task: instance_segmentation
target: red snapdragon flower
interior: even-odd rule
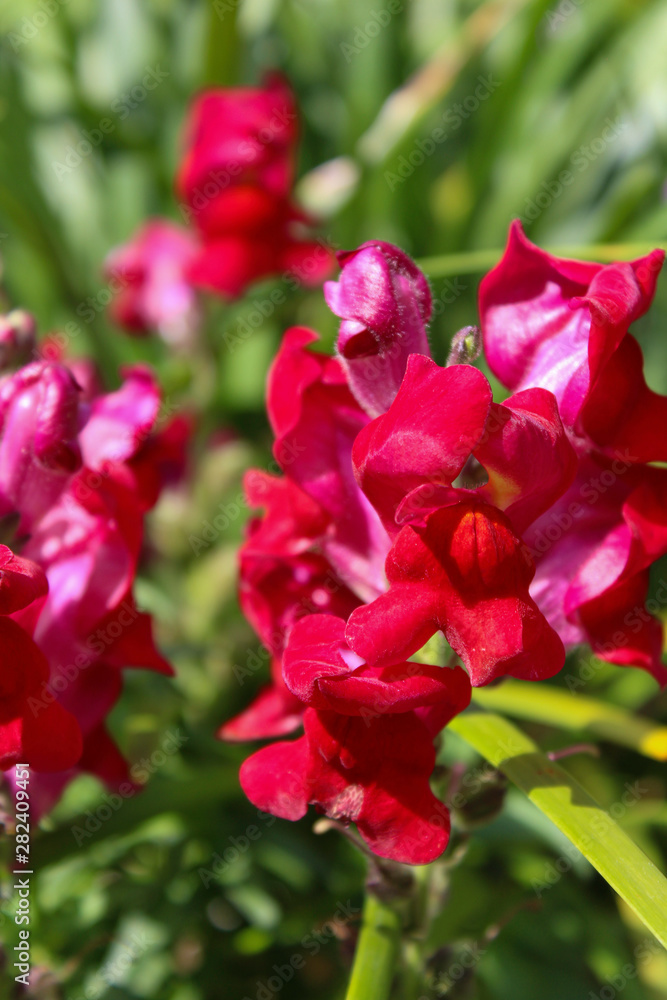
[[[310,220],[291,200],[298,136],[298,118],[293,95],[285,79],[276,74],[269,76],[263,87],[206,90],[193,102],[186,128],[185,151],[177,181],[178,194],[186,207],[187,216],[201,237],[201,249],[190,271],[194,284],[231,298],[239,296],[250,283],[268,275],[292,271],[304,284],[318,284],[331,268],[332,256],[306,235]]]
[[[554,258],[529,242],[516,221],[511,228],[507,249],[500,263],[481,281],[480,310],[486,353],[494,374],[510,389],[538,386],[553,390],[578,459],[577,475],[570,489],[526,531],[525,539],[538,568],[530,591],[567,646],[588,642],[598,656],[613,663],[645,667],[664,685],[667,678],[661,659],[662,627],[645,609],[649,566],[667,551],[667,471],[645,463],[666,460],[664,425],[667,414],[667,399],[651,391],[645,383],[641,350],[628,327],[649,309],[665,254],[658,250],[634,262],[605,265]]]
[[[23,608],[42,601],[48,590],[46,577],[39,566],[14,554],[7,546],[0,545],[0,645],[2,661],[0,672],[0,769],[6,770],[18,763],[29,762],[37,769],[45,771],[65,770],[77,763],[82,751],[82,738],[76,719],[57,702],[49,704],[39,720],[29,706],[29,699],[39,694],[42,686],[49,679],[49,666],[45,656],[26,631],[11,617]]]
[[[318,285],[331,271],[334,256],[328,246],[311,236],[313,220],[292,201],[298,138],[298,116],[290,85],[278,74],[270,74],[262,87],[220,88],[205,90],[191,103],[184,132],[184,152],[175,183],[187,229],[159,217],[148,222],[132,238],[109,255],[105,269],[114,285],[120,284],[110,310],[112,318],[131,333],[143,334],[156,329],[169,343],[187,343],[199,323],[198,292],[202,290],[231,299],[241,296],[251,283],[276,274],[305,285]]]
[[[250,757],[241,768],[241,784],[252,801],[262,809],[291,820],[301,818],[311,803],[332,819],[355,824],[373,851],[381,856],[412,864],[428,863],[444,851],[450,830],[447,810],[432,793],[428,780],[435,764],[434,735],[470,702],[470,682],[462,668],[447,669],[416,663],[402,663],[383,668],[371,668],[353,654],[345,640],[345,621],[330,615],[311,615],[294,625],[285,656],[284,675],[287,684],[307,707],[304,717],[305,735],[293,742],[272,744]]]
[[[304,719],[305,736],[292,743],[277,743],[258,752],[242,768],[241,783],[255,805],[289,818],[302,816],[310,802],[331,817],[355,823],[372,848],[384,856],[415,863],[429,862],[445,848],[448,830],[447,809],[432,796],[428,782],[434,763],[433,737],[470,699],[470,679],[479,685],[505,673],[534,678],[550,676],[563,666],[563,645],[527,592],[534,570],[520,534],[570,486],[576,463],[551,393],[536,388],[497,407],[485,376],[468,365],[442,370],[426,356],[430,295],[426,281],[406,255],[385,244],[368,244],[356,254],[342,255],[343,276],[327,288],[327,297],[343,320],[336,359],[308,350],[316,335],[302,328],[288,331],[268,379],[268,412],[276,438],[274,453],[285,479],[251,478],[248,502],[267,508],[263,519],[253,522],[241,555],[241,602],[263,640],[279,624],[280,646],[272,648],[274,683],[242,719],[243,736],[281,735]],[[469,670],[436,667],[407,660],[441,628]],[[471,463],[488,474],[487,483],[458,482]],[[238,736],[239,719],[223,728],[222,736]]]
[[[564,425],[593,448],[615,457],[619,450],[630,448],[634,462],[667,461],[667,442],[661,429],[667,416],[667,400],[648,389],[643,375],[641,350],[628,328],[650,308],[665,255],[660,249],[637,261],[604,265],[556,258],[529,242],[517,220],[511,225],[506,252],[498,265],[484,278],[480,286],[479,302],[485,353],[493,373],[512,391],[538,385],[555,392]]]
[[[184,152],[178,175],[177,186],[184,202],[189,205],[196,227],[207,234],[231,228],[249,228],[272,223],[277,207],[289,197],[292,185],[298,132],[298,117],[294,97],[288,84],[282,76],[274,74],[267,77],[263,87],[221,88],[204,91],[193,102],[186,127]]]
[[[493,370],[514,393],[501,404],[493,402],[490,384],[480,371],[464,363],[442,369],[429,358],[426,326],[431,310],[429,286],[409,258],[387,244],[371,243],[341,256],[342,276],[324,288],[329,305],[342,320],[335,359],[308,350],[316,335],[302,328],[288,331],[269,378],[268,409],[284,479],[249,479],[248,502],[267,511],[252,524],[241,555],[241,601],[264,642],[274,628],[273,682],[246,716],[242,735],[284,735],[303,720],[304,737],[267,746],[250,757],[241,768],[241,784],[254,804],[279,816],[297,820],[310,804],[334,819],[352,823],[380,856],[421,864],[439,855],[447,843],[448,816],[429,788],[435,734],[469,701],[470,688],[508,675],[534,680],[553,676],[563,665],[565,647],[584,640],[611,661],[644,666],[660,677],[657,625],[647,616],[626,617],[645,593],[647,568],[667,547],[665,471],[643,464],[662,453],[649,441],[622,464],[618,442],[635,443],[645,420],[662,412],[663,403],[630,365],[621,389],[629,420],[613,407],[613,428],[604,427],[604,400],[622,380],[623,359],[638,357],[626,327],[649,306],[659,256],[609,268],[548,259],[514,229],[505,261],[482,284],[480,305]],[[409,660],[439,630],[467,668],[445,669]],[[587,489],[596,489],[596,502],[574,514],[572,504]],[[618,638],[618,620],[625,612],[626,631]],[[336,580],[335,600],[322,584]]]
[[[437,630],[442,630],[453,648],[462,658],[475,686],[506,674],[531,679],[551,676],[563,667],[563,645],[527,592],[535,569],[523,546],[520,532],[567,488],[575,472],[574,453],[565,436],[552,395],[540,390],[517,394],[502,407],[492,403],[490,385],[478,370],[466,365],[442,369],[423,356],[411,356],[400,390],[388,411],[360,433],[354,445],[353,462],[358,480],[395,539],[385,564],[389,591],[351,614],[347,634],[352,649],[373,663],[386,663],[412,656]],[[488,483],[473,488],[453,485],[470,457],[488,474]],[[546,474],[537,480],[533,473],[539,469]]]

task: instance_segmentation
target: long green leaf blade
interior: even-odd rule
[[[526,719],[569,730],[586,730],[601,739],[633,749],[646,756],[659,761],[667,761],[667,726],[658,725],[646,718],[639,717],[612,705],[553,687],[512,680],[508,680],[496,688],[476,689],[472,699],[483,708],[519,718]]]
[[[452,720],[449,726],[491,763],[505,773],[569,839],[632,909],[661,943],[667,949],[667,879],[612,818],[571,775],[539,751],[537,747],[524,733],[503,717],[485,712],[466,712]]]
[[[479,273],[489,270],[497,264],[503,253],[502,249],[477,250],[417,259],[416,263],[429,277],[434,278]],[[594,245],[546,247],[547,252],[559,257],[607,262],[630,260],[646,255],[656,248],[667,249],[663,244],[631,243],[627,244],[598,244]]]

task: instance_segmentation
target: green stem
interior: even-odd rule
[[[395,909],[383,902],[375,895],[368,893],[364,906],[362,918],[362,925],[357,944],[351,978],[345,1000],[388,1000],[398,957],[401,931],[401,918]]]
[[[429,902],[430,878],[434,868],[430,865],[414,867],[414,893],[411,903],[411,929],[403,943],[401,969],[401,1000],[412,1000],[423,995],[426,990],[424,962],[424,946],[430,923]]]
[[[423,258],[417,261],[418,266],[431,278],[444,277],[456,275],[480,273],[494,267],[503,255],[504,250],[478,250],[468,252]],[[543,248],[555,256],[587,260],[598,260],[605,263],[620,260],[630,260],[646,255],[656,248],[656,244],[602,244],[583,246],[572,246]],[[664,245],[658,244],[658,248],[667,249]]]

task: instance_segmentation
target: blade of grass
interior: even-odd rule
[[[452,729],[527,794],[531,800],[570,840],[637,915],[660,942],[667,948],[667,879],[612,818],[570,774],[539,751],[536,745],[523,732],[501,716],[480,711],[462,713],[449,724]]]
[[[476,689],[472,699],[484,708],[519,718],[543,723],[560,729],[585,730],[600,738],[632,749],[648,757],[661,761],[667,760],[667,726],[656,725],[651,720],[634,715],[612,705],[545,685],[536,685],[526,682],[508,680],[496,688]]]
[[[239,0],[228,0],[224,3],[219,0],[208,0],[208,21],[206,39],[204,65],[204,84],[210,86],[232,86],[237,80],[240,42],[236,31],[237,15]]]
[[[429,277],[434,278],[479,273],[491,269],[502,258],[503,250],[482,250],[417,259],[417,264]],[[656,244],[602,244],[585,246],[545,247],[546,251],[556,256],[568,258],[608,262],[634,259],[646,255],[656,248]],[[658,248],[667,250],[667,245],[657,244]]]
[[[472,58],[485,49],[512,17],[527,6],[527,0],[488,0],[476,8],[435,54],[398,89],[387,98],[371,126],[361,137],[358,144],[358,153],[365,163],[376,165],[384,161],[428,112],[452,87],[461,71]]]

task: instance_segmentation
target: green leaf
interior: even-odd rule
[[[475,690],[473,700],[486,709],[568,730],[586,730],[604,740],[630,748],[648,757],[661,761],[667,760],[667,727],[658,725],[648,719],[636,716],[612,705],[545,685],[536,685],[526,682],[507,680],[500,687]]]
[[[501,716],[484,712],[466,712],[453,719],[449,726],[519,787],[544,814],[550,818],[633,910],[660,942],[667,948],[667,879],[611,817],[571,775],[539,751],[536,745],[520,730]]]
[[[204,65],[204,84],[211,86],[232,86],[236,81],[238,67],[240,42],[236,28],[237,20],[238,0],[209,0],[208,22],[206,36],[206,47]]]
[[[431,278],[478,273],[489,270],[497,264],[503,254],[503,250],[480,250],[474,251],[423,258],[416,261],[419,267]],[[654,244],[634,243],[632,244],[605,244],[574,246],[544,247],[545,251],[559,257],[607,262],[636,259],[649,253],[656,248],[667,249],[664,244]]]

